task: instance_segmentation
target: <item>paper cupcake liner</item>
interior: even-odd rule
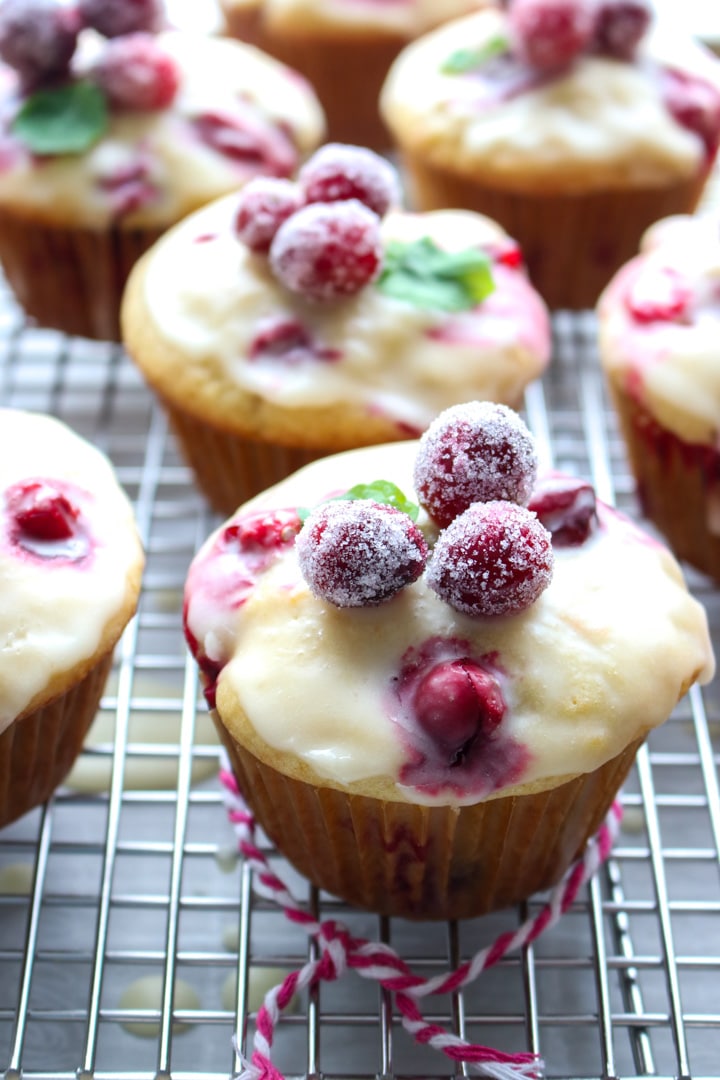
[[[502,225],[521,247],[531,280],[551,309],[586,309],[594,306],[602,290],[616,271],[637,254],[644,231],[657,220],[673,214],[693,212],[698,202],[707,178],[706,174],[670,186],[637,188],[581,194],[570,193],[508,192],[427,164],[410,152],[404,152],[403,157],[415,203],[423,211],[448,207],[461,207],[485,214]]]
[[[661,532],[676,555],[720,582],[720,455],[712,446],[687,443],[659,425],[650,414],[625,392],[611,383],[611,391],[620,424],[643,513]]]
[[[265,764],[233,740],[217,716],[217,730],[227,750],[240,788],[264,832],[297,870],[318,887],[357,906],[380,914],[418,919],[450,919],[472,917],[511,905],[555,884],[599,826],[634,761],[641,739],[597,770],[543,792],[494,799],[464,807],[429,807],[356,795],[294,779]]]
[[[48,225],[21,217],[6,210],[0,210],[0,262],[15,296],[27,315],[41,326],[97,340],[120,341],[119,313],[122,295],[129,272],[140,256],[159,238],[163,230],[155,228],[124,229],[115,227],[96,229]]]
[[[15,720],[0,736],[0,827],[7,825],[46,800],[60,784],[81,752],[87,732],[96,714],[113,660],[112,649],[94,665],[81,681],[58,697],[29,714]]]

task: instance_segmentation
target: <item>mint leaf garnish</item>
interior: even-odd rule
[[[108,126],[108,114],[106,98],[99,88],[88,82],[77,82],[54,89],[40,90],[28,97],[13,121],[12,128],[15,135],[36,155],[48,155],[82,153],[91,147],[102,135]]]
[[[486,298],[494,289],[490,259],[487,254],[476,248],[470,248],[457,252],[444,252],[428,237],[409,243],[390,241],[385,253],[383,270],[376,286],[387,295],[424,307],[437,308],[448,311],[458,311],[470,309]]]
[[[475,49],[465,48],[456,50],[441,64],[440,71],[445,74],[460,74],[477,69],[495,57],[509,50],[509,39],[501,34],[490,39],[483,45]]]
[[[367,484],[359,483],[337,498],[343,500],[368,499],[382,505],[388,505],[408,515],[415,522],[419,513],[418,505],[410,501],[394,483],[380,479]]]

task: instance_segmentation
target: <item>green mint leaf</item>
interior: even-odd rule
[[[108,124],[107,98],[99,88],[87,82],[76,82],[56,89],[40,90],[28,97],[13,121],[12,132],[36,155],[79,154],[90,148],[104,133]]]
[[[361,483],[327,501],[352,501],[362,499],[367,499],[379,504],[390,506],[404,513],[416,522],[419,512],[419,506],[407,499],[403,493],[394,483],[380,479],[369,483]],[[304,521],[303,511],[298,510],[298,514]],[[305,511],[305,518],[309,512],[309,511]]]
[[[460,74],[480,68],[491,59],[508,51],[509,47],[509,39],[501,34],[490,39],[483,45],[475,49],[465,48],[455,50],[442,64],[440,69],[443,74]]]
[[[476,248],[470,248],[457,252],[442,251],[428,236],[407,244],[396,241],[390,242],[385,253],[383,270],[376,286],[385,294],[421,307],[432,308],[453,312],[470,309],[486,298],[494,289],[490,259],[486,253]]]

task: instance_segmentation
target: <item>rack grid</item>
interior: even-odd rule
[[[253,896],[250,870],[237,858],[217,776],[219,750],[183,640],[180,616],[184,574],[200,542],[217,523],[195,490],[162,414],[120,347],[74,339],[26,325],[4,286],[0,295],[0,404],[54,413],[107,452],[134,504],[148,557],[140,608],[118,647],[115,667],[85,752],[65,785],[48,804],[0,832],[0,1065],[7,1080],[225,1080],[240,1067],[232,1037],[245,1047],[263,991],[313,956],[308,938],[268,902]],[[543,1055],[549,1080],[720,1079],[720,803],[717,766],[720,737],[720,703],[715,683],[692,691],[643,749],[623,793],[624,825],[612,858],[555,927],[517,955],[508,957],[460,994],[434,1000],[428,1017],[471,1039],[512,1051],[531,1049]],[[409,1039],[384,992],[353,974],[301,996],[279,1027],[275,1048],[276,1066],[291,1077],[413,1078],[464,1075],[462,1068]],[[594,316],[588,312],[554,316],[555,354],[551,370],[527,393],[525,414],[549,459],[562,469],[592,477],[600,496],[638,517],[633,485],[597,361]],[[445,971],[538,909],[542,897],[508,911],[456,924],[420,924],[368,915],[312,890],[265,846],[280,873],[315,912],[344,921],[354,934],[391,943],[422,975]],[[716,647],[720,642],[720,592],[688,569],[689,586],[706,605]]]

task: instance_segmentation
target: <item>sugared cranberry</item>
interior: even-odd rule
[[[427,583],[440,597],[458,611],[477,616],[499,616],[519,613],[535,602],[550,582],[554,561],[550,534],[532,513],[524,507],[504,500],[475,504],[453,521],[437,540],[426,574]]]
[[[5,492],[6,507],[22,534],[36,541],[62,541],[70,539],[74,534],[79,511],[62,492],[50,482],[42,481],[30,481],[13,486]]]
[[[70,7],[60,5],[56,0],[5,0],[0,6],[0,58],[16,70],[25,89],[29,90],[67,75],[76,46],[79,29],[79,22],[76,10]]]
[[[673,267],[649,267],[644,269],[633,281],[626,295],[626,305],[633,318],[640,323],[684,321],[688,316],[693,297],[692,285]]]
[[[285,221],[276,234],[270,249],[270,263],[277,278],[286,288],[310,300],[328,301],[353,295],[377,277],[381,267],[382,248],[378,216],[357,200],[327,204],[314,204],[304,207]]]
[[[299,566],[312,592],[340,608],[376,605],[390,598],[421,575],[426,563],[427,547],[423,535],[408,516],[392,507],[366,500],[328,502],[314,510],[307,519],[296,543]]]
[[[415,463],[414,482],[419,501],[438,524],[444,527],[475,502],[506,499],[523,504],[527,502],[534,484],[537,468],[537,458],[533,437],[518,414],[506,406],[490,402],[470,402],[449,408],[439,415],[421,437]]]
[[[665,106],[679,124],[696,134],[703,142],[708,160],[714,159],[720,140],[720,90],[714,85],[700,77],[672,69],[663,69],[661,80],[661,89]]]
[[[634,57],[640,42],[648,30],[651,20],[651,13],[647,0],[598,0],[594,15],[594,24],[592,46],[600,53],[628,61]]]
[[[597,519],[595,491],[591,484],[581,479],[559,474],[546,474],[535,489],[528,504],[528,509],[535,513],[542,524],[552,535],[553,544],[557,546],[581,545],[589,536]]]
[[[241,191],[235,221],[235,226],[238,237],[248,248],[257,253],[267,253],[274,237],[280,225],[304,204],[304,197],[298,185],[287,179],[275,177],[263,177],[259,176],[249,181]]]
[[[511,0],[508,10],[508,19],[516,50],[525,62],[531,66],[543,70],[554,70],[569,66],[590,43],[593,31],[592,9],[589,0]]]
[[[298,174],[298,181],[308,203],[346,201],[350,199],[356,199],[367,206],[381,217],[394,205],[400,202],[400,188],[396,171],[387,160],[370,150],[359,146],[331,143],[322,147],[307,161]]]
[[[290,137],[278,127],[262,119],[253,109],[238,102],[232,111],[212,110],[201,113],[193,119],[193,127],[201,141],[213,150],[234,162],[245,171],[279,177],[287,177],[296,169],[298,158],[298,152]]]
[[[499,684],[491,673],[470,659],[459,659],[439,663],[424,675],[417,687],[413,703],[415,717],[419,725],[433,740],[447,757],[451,766],[461,763],[471,745],[480,733],[487,735],[495,730],[503,718],[505,705]]]
[[[160,29],[162,21],[164,5],[162,0],[78,0],[79,11],[85,25],[95,30],[106,37],[111,38],[142,32],[152,33]]]
[[[115,108],[145,111],[167,108],[175,98],[180,84],[180,72],[175,60],[151,34],[137,33],[109,41],[89,76],[105,93],[110,104]]]

